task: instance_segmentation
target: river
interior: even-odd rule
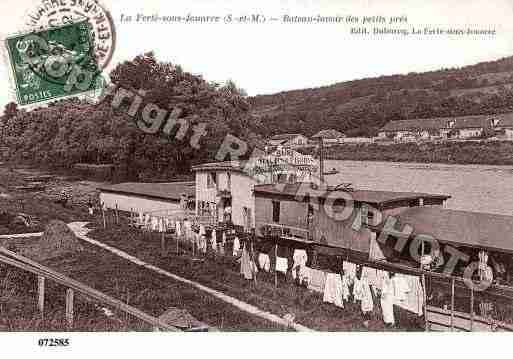
[[[446,194],[451,196],[447,203],[447,208],[468,211],[513,215],[513,166],[467,165],[384,162],[327,160],[325,164],[326,171],[335,168],[341,172],[334,175],[325,176],[328,184],[351,183],[355,189],[385,190],[396,191],[411,191],[438,194]]]

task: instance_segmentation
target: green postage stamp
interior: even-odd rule
[[[103,84],[101,72],[96,59],[94,49],[94,39],[89,21],[85,19],[79,21],[39,31],[16,35],[6,38],[5,43],[7,48],[17,99],[18,105],[27,105],[89,92],[100,88]]]

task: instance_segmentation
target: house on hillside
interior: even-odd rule
[[[439,138],[450,138],[453,134],[452,128],[453,129],[455,122],[453,118],[431,118],[427,119],[418,119],[391,121],[381,128],[378,135],[380,139],[393,139],[399,141],[411,139],[427,140]]]
[[[286,147],[299,147],[304,146],[308,144],[308,138],[301,134],[280,134],[272,137],[267,141],[269,146],[275,147],[279,146]]]
[[[312,135],[312,140],[317,141],[322,138],[323,143],[330,145],[331,144],[338,144],[343,143],[344,139],[346,136],[342,133],[334,129],[328,129],[326,130],[322,130],[313,136]]]
[[[495,131],[499,133],[499,138],[506,140],[513,140],[513,113],[509,113],[505,114],[500,114],[495,116],[493,120],[496,120],[496,124],[495,129],[497,130]]]
[[[456,137],[460,139],[479,138],[484,135],[486,130],[493,130],[495,122],[489,116],[481,115],[476,116],[471,116],[459,117],[455,118],[454,130],[456,133]]]

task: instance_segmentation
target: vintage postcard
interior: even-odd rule
[[[0,353],[14,340],[33,353],[120,349],[124,355],[134,355],[152,340],[152,348],[175,348],[173,355],[208,356],[220,347],[219,355],[240,356],[252,342],[241,336],[219,334],[238,332],[267,333],[274,356],[335,355],[335,344],[348,349],[340,356],[433,355],[421,349],[429,336],[444,341],[448,333],[479,332],[479,339],[513,331],[513,26],[512,1],[316,0],[237,1],[230,0],[148,1],[94,0],[1,0],[0,84]],[[459,345],[459,355],[479,353],[469,345]],[[333,344],[319,332],[337,332]],[[287,354],[281,338],[298,352]],[[117,338],[116,345],[107,342],[106,331]],[[306,338],[291,336],[290,332],[308,332]],[[263,356],[264,347],[247,355]]]

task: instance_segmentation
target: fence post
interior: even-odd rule
[[[277,268],[278,249],[278,245],[276,241],[274,251],[274,275],[275,287],[279,286],[278,285]]]
[[[72,329],[73,327],[74,315],[74,293],[73,289],[69,288],[66,291],[66,320],[68,328],[68,329]]]
[[[116,224],[117,225],[119,225],[119,214],[118,209],[118,205],[116,202],[115,208]]]
[[[470,320],[471,318],[470,325],[470,330],[473,331],[474,317],[474,289],[472,284],[471,288],[470,305]]]
[[[45,278],[42,276],[38,276],[38,309],[41,315],[41,318],[44,319],[44,312],[45,292]]]
[[[422,275],[423,292],[424,300],[424,309],[425,327],[425,331],[429,331],[429,326],[427,308],[427,293],[426,276],[424,272]]]
[[[451,292],[451,331],[455,330],[454,329],[454,312],[455,294],[455,279],[456,278],[452,277]]]
[[[104,207],[104,202],[102,202],[101,205],[102,214],[103,218],[104,229],[106,229],[106,219]]]

